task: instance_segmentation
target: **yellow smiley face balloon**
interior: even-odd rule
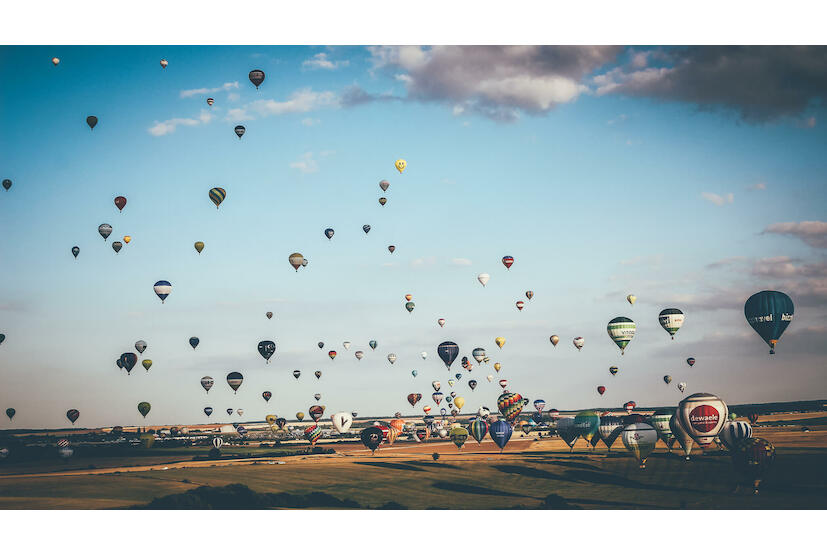
[[[403,159],[398,159],[394,164],[397,170],[401,173],[406,169],[406,161]]]

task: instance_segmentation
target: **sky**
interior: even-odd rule
[[[13,180],[11,190],[0,190],[0,357],[0,409],[15,408],[18,414],[0,428],[65,427],[68,408],[81,410],[78,426],[194,424],[306,413],[319,392],[327,413],[356,411],[360,415],[421,414],[436,380],[466,399],[465,412],[496,405],[501,377],[510,390],[559,410],[675,404],[684,396],[674,385],[684,380],[687,392],[714,392],[730,404],[827,398],[827,212],[825,108],[827,49],[820,47],[79,47],[0,47],[0,178]],[[774,355],[745,321],[742,304],[752,293],[768,289],[786,291],[797,310]],[[463,356],[483,346],[491,360],[468,373],[456,362],[448,372],[435,351],[443,340],[458,342]],[[605,332],[608,320],[623,315],[635,320],[638,332],[623,356]],[[153,367],[124,373],[113,362],[143,339]],[[684,310],[687,321],[672,342],[656,317],[666,306]],[[161,278],[173,283],[172,295],[162,305],[151,287]],[[275,340],[278,350],[267,365],[256,350],[260,340]],[[246,379],[236,395],[224,381],[228,372],[241,371]],[[296,273],[287,261],[291,252],[302,252],[310,264]],[[228,192],[218,210],[207,197],[214,185]],[[258,91],[246,77],[252,68],[267,73]],[[207,396],[198,381],[207,374],[217,382]],[[110,244],[126,235],[133,239],[116,255]],[[106,243],[96,231],[102,222],[115,229]],[[140,400],[153,404],[145,421],[136,410]],[[414,409],[405,400],[411,391],[425,396]],[[225,408],[245,409],[244,418],[226,417]],[[121,194],[129,201],[121,214],[112,201]],[[410,315],[403,307],[408,292],[417,306]],[[479,272],[492,275],[485,289],[475,280]],[[579,353],[571,343],[576,335],[587,341]],[[408,161],[403,174],[392,165],[400,157]],[[100,119],[93,131],[85,124],[88,114]],[[504,255],[515,256],[510,271],[500,262]],[[452,389],[446,382],[454,373],[463,373]],[[190,336],[201,338],[196,351],[187,344]],[[242,140],[232,129],[246,125]]]

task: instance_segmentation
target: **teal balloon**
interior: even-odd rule
[[[794,306],[792,300],[787,294],[777,291],[761,291],[748,298],[744,306],[744,312],[748,323],[770,347],[770,354],[774,354],[777,342],[793,318],[794,312]]]
[[[591,442],[599,430],[600,418],[596,412],[588,410],[577,414],[574,420],[574,426],[577,431],[586,441]]]

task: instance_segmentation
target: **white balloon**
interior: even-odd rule
[[[351,427],[353,422],[353,418],[351,414],[346,412],[339,412],[331,415],[331,420],[335,429],[340,433],[346,433]]]
[[[486,273],[482,273],[477,276],[478,281],[484,286],[488,283],[490,279],[490,275]]]
[[[712,442],[728,419],[728,407],[720,398],[713,394],[705,393],[697,393],[687,397],[679,403],[677,414],[681,425],[685,430],[700,446],[704,447]]]
[[[387,357],[388,361],[392,364],[395,362],[397,358],[396,354],[392,353],[390,353]]]
[[[644,423],[634,423],[625,427],[621,435],[623,444],[635,457],[640,463],[640,468],[645,468],[646,460],[654,449],[658,438],[657,432],[651,425]]]

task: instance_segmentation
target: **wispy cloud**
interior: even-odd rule
[[[305,126],[314,126],[320,123],[320,119],[310,118],[306,118],[302,119],[301,124]]]
[[[734,193],[728,193],[723,196],[715,193],[707,192],[702,192],[701,197],[706,200],[717,206],[722,206],[726,204],[732,204],[734,201]]]
[[[435,256],[425,257],[417,258],[411,261],[410,266],[415,268],[416,267],[421,267],[432,266],[436,264],[437,260]]]
[[[760,182],[746,187],[746,190],[751,191],[762,191],[767,189],[766,184],[762,182]]]
[[[472,265],[472,261],[470,259],[466,258],[454,258],[451,260],[451,264],[455,266],[468,266]]]
[[[238,81],[224,83],[221,87],[190,89],[180,91],[180,98],[188,98],[193,96],[211,94],[224,91],[227,91],[240,88]]]
[[[300,159],[289,164],[290,168],[299,170],[300,172],[305,174],[314,173],[319,171],[319,167],[317,162],[314,158],[313,152],[307,152],[302,155]]]
[[[162,136],[174,133],[179,126],[186,126],[190,127],[208,123],[212,120],[213,116],[209,111],[202,110],[198,118],[174,118],[163,121],[157,121],[150,127],[146,130],[153,136]]]
[[[626,114],[619,114],[618,116],[614,118],[607,121],[607,125],[613,125],[624,122],[629,118]]]
[[[259,117],[275,116],[296,113],[304,113],[326,108],[337,108],[340,104],[339,98],[334,92],[328,91],[318,92],[308,88],[295,91],[287,100],[279,101],[274,99],[260,100],[247,104],[240,108],[236,108],[229,111],[226,120],[233,121],[250,120]]]
[[[302,63],[303,68],[316,69],[322,69],[331,70],[336,69],[339,67],[344,67],[349,65],[349,61],[345,60],[333,61],[329,59],[326,53],[319,53]]]
[[[769,233],[794,236],[802,240],[807,244],[816,248],[827,248],[827,222],[821,221],[804,221],[800,222],[791,222],[775,223],[770,225],[764,229],[763,233]]]

